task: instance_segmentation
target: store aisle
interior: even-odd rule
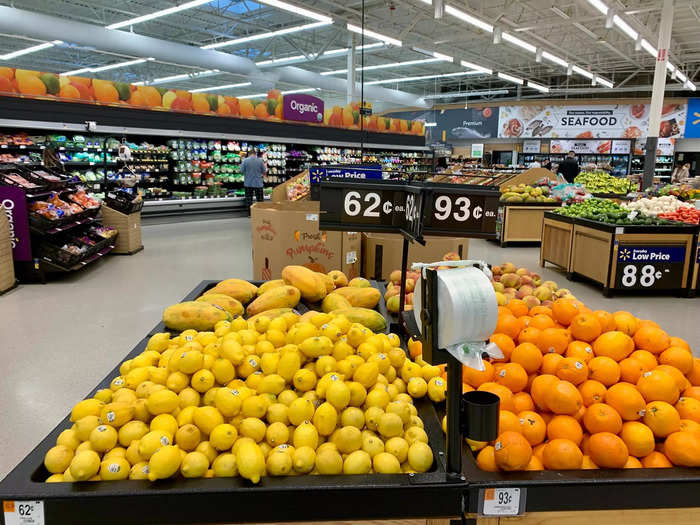
[[[88,393],[123,357],[160,318],[163,307],[179,300],[202,279],[252,276],[249,219],[240,218],[144,226],[143,234],[145,251],[130,257],[114,256],[82,272],[46,285],[23,285],[0,299],[0,358],[5,366],[0,388],[0,441],[5,444],[0,450],[0,479],[61,420],[72,405]],[[639,317],[653,319],[671,333],[687,339],[699,353],[700,341],[696,324],[700,310],[700,300],[630,296],[605,299],[595,286],[579,282],[569,283],[562,274],[550,269],[540,269],[543,279],[555,281],[592,307],[610,310],[630,310]],[[503,248],[485,241],[471,241],[469,257],[484,259],[495,265],[507,261],[537,271],[539,248]]]

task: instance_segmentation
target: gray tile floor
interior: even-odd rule
[[[0,298],[0,358],[4,366],[0,389],[0,477],[4,477],[65,415],[72,405],[88,393],[158,321],[164,306],[178,301],[201,280],[234,277],[251,278],[252,274],[249,219],[242,218],[153,225],[145,225],[143,233],[145,251],[130,257],[110,257],[90,268],[46,285],[23,285]],[[581,282],[568,282],[557,270],[539,269],[545,280],[555,280],[591,307],[611,310],[627,309],[642,318],[654,319],[670,333],[687,339],[700,356],[700,299],[627,296],[605,299],[597,287]],[[536,271],[539,253],[538,247],[499,248],[496,244],[477,240],[470,243],[470,257],[484,259],[493,264],[509,261]]]

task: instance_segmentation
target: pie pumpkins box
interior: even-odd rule
[[[298,265],[307,267],[315,271],[326,273],[332,270],[342,270],[349,279],[359,276],[361,269],[361,233],[355,232],[321,231],[319,227],[320,210],[318,201],[299,201],[297,202],[276,202],[256,203],[251,208],[251,224],[253,267],[254,280],[267,280],[281,278],[281,270],[288,265]]]

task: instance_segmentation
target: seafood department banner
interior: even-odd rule
[[[536,138],[542,137],[578,139],[609,138],[641,138],[647,136],[649,121],[649,104],[639,104],[629,105],[615,104],[617,105],[565,106],[504,106],[499,109],[498,137],[515,138],[519,137]],[[686,123],[687,104],[665,104],[662,109],[662,119],[659,132],[659,138],[682,137]]]

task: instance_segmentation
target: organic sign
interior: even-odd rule
[[[619,245],[617,256],[617,267],[615,283],[615,288],[622,289],[657,289],[662,290],[682,288],[682,277],[686,251],[685,246],[641,246]]]
[[[283,96],[283,119],[286,120],[308,122],[319,123],[323,122],[324,116],[324,102],[320,98],[306,94],[292,94]]]
[[[13,250],[13,259],[16,261],[27,261],[31,260],[30,235],[29,229],[25,195],[23,189],[7,186],[0,186],[0,210],[6,213],[9,225],[10,235],[10,240]]]

